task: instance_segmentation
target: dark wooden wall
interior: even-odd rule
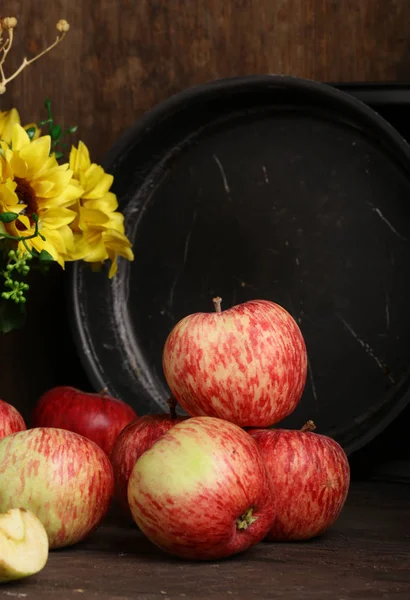
[[[168,96],[188,86],[214,78],[255,73],[285,73],[327,81],[379,81],[410,80],[410,2],[406,0],[13,0],[2,0],[1,11],[4,16],[16,16],[19,20],[15,43],[8,67],[17,66],[23,56],[40,50],[56,35],[55,24],[62,17],[72,25],[69,35],[62,45],[28,69],[10,85],[5,95],[0,98],[0,109],[16,106],[26,121],[38,120],[44,116],[43,105],[45,97],[51,97],[56,118],[64,125],[79,124],[81,137],[91,150],[93,159],[98,162],[120,133],[135,121],[140,114]],[[40,392],[57,383],[87,384],[71,341],[64,310],[64,285],[67,278],[57,269],[52,277],[34,282],[26,328],[0,339],[1,380],[0,396],[19,407],[26,416]]]

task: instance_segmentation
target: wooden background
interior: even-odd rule
[[[64,43],[28,69],[8,87],[6,94],[0,98],[0,108],[4,110],[16,105],[25,122],[44,118],[43,103],[47,96],[52,99],[56,120],[64,125],[78,124],[81,137],[91,150],[93,160],[98,162],[121,132],[133,123],[140,114],[170,95],[191,85],[219,77],[259,73],[284,73],[326,81],[410,81],[410,2],[406,0],[22,0],[2,0],[1,9],[3,16],[16,16],[19,22],[8,69],[18,65],[24,55],[39,51],[56,36],[55,23],[62,17],[69,21],[71,29]],[[57,269],[51,278],[34,281],[27,325],[23,330],[9,334],[0,340],[1,377],[0,396],[19,407],[26,416],[39,394],[59,382],[87,387],[88,383],[81,369],[66,321],[64,287],[67,277]]]

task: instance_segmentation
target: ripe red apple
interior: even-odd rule
[[[177,424],[165,434],[137,460],[131,473],[128,486],[128,501],[135,522],[154,544],[175,555],[191,559],[219,559],[245,550],[262,540],[272,525],[275,514],[274,500],[266,467],[255,442],[244,430],[229,422],[211,417],[196,417]]]
[[[131,513],[129,508],[127,495],[128,483],[131,472],[137,460],[147,449],[151,448],[154,443],[158,439],[178,423],[186,419],[188,417],[178,417],[175,412],[175,403],[169,401],[170,409],[170,415],[165,414],[147,415],[139,417],[125,427],[118,437],[113,449],[111,456],[111,462],[114,470],[115,492],[115,496],[126,514],[131,518]]]
[[[307,355],[304,340],[298,325],[290,314],[278,304],[265,300],[253,300],[220,312],[220,297],[213,300],[217,311],[213,313],[197,313],[189,315],[177,323],[166,340],[163,352],[163,366],[165,377],[173,395],[184,409],[192,416],[207,415],[229,420],[240,426],[261,427],[269,426],[283,419],[293,411],[300,400],[306,380],[307,366]]]
[[[47,532],[50,548],[57,548],[71,545],[82,540],[97,527],[109,508],[113,493],[114,481],[112,467],[108,457],[95,443],[73,432],[54,428],[37,428],[12,434],[0,440],[0,513],[6,512],[13,508],[24,508],[34,513],[43,524]]]
[[[33,427],[52,427],[65,429],[79,434],[92,440],[98,445],[110,456],[115,442],[119,434],[125,426],[137,417],[136,413],[128,404],[105,393],[88,393],[69,386],[60,386],[47,391],[40,399],[36,405],[33,413],[32,422]]]
[[[329,437],[313,433],[314,425],[310,420],[300,431],[279,429],[249,430],[248,433],[254,438],[267,465],[275,493],[277,516],[265,540],[276,541],[306,540],[321,534],[335,522],[345,504],[350,482],[350,470],[347,456],[339,444]]]
[[[0,439],[12,433],[25,430],[26,426],[23,418],[16,408],[2,400],[0,400]]]

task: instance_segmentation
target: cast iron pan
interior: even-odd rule
[[[410,290],[410,149],[395,129],[360,101],[327,85],[284,76],[255,76],[215,81],[179,94],[153,109],[135,124],[109,152],[104,167],[115,176],[115,187],[136,255],[133,264],[121,261],[117,277],[110,283],[105,270],[97,275],[84,266],[75,264],[72,274],[72,321],[79,352],[94,388],[108,387],[109,392],[132,404],[139,414],[166,410],[167,389],[161,367],[161,351],[167,335],[177,320],[194,311],[212,311],[212,297],[222,295],[224,308],[253,298],[266,298],[282,304],[299,321],[309,352],[309,378],[299,407],[282,425],[299,428],[308,418],[316,422],[318,431],[335,437],[349,453],[365,444],[386,426],[409,402]]]

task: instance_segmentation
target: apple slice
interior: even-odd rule
[[[33,513],[22,508],[12,509],[5,513],[0,515],[0,583],[20,579],[38,573],[47,563],[49,547],[47,533],[41,522]]]

